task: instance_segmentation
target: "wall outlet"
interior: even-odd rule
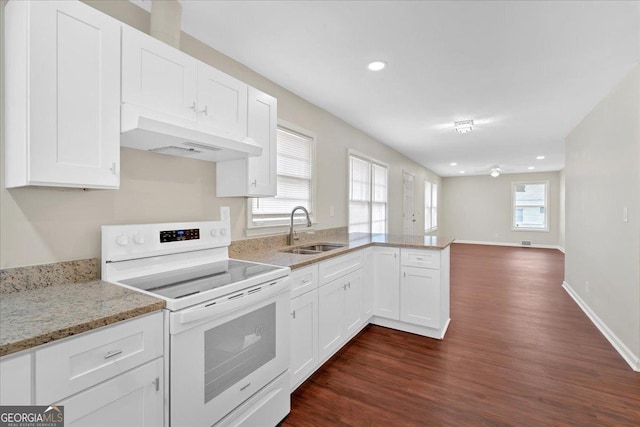
[[[521,240],[521,245],[524,246],[532,246],[532,242],[529,240],[523,240],[522,242]]]

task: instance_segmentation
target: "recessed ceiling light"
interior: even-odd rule
[[[450,162],[450,166],[455,166],[458,164],[456,162],[452,162],[451,164]]]
[[[372,71],[379,71],[385,68],[387,64],[386,62],[377,60],[378,61],[373,61],[368,64],[368,69]]]
[[[454,126],[457,132],[462,134],[470,132],[473,128],[473,124],[474,124],[473,120],[465,120],[463,121],[458,121],[454,122]]]
[[[534,166],[530,166],[529,168],[528,166],[528,170],[533,170],[536,168]]]
[[[541,155],[536,157],[537,160],[541,160],[545,159],[545,156]]]
[[[458,173],[463,174],[465,173],[465,171],[461,171]]]

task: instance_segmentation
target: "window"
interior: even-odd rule
[[[437,195],[438,197],[437,183],[435,183],[425,180],[425,211],[424,209],[425,220],[424,222],[425,232],[433,231],[437,229]]]
[[[349,178],[350,182],[349,191],[349,232],[386,233],[387,229],[387,216],[388,166],[364,156],[349,153]]]
[[[277,196],[270,198],[255,198],[251,199],[248,224],[249,228],[280,226],[289,225],[291,212],[295,206],[304,206],[312,217],[314,208],[313,197],[313,137],[308,136],[309,132],[302,132],[279,126],[277,130]],[[297,211],[293,223],[306,223],[306,218],[303,211]]]
[[[514,230],[543,231],[548,231],[548,205],[547,201],[548,187],[548,182],[513,182],[512,187],[513,210],[512,214]]]

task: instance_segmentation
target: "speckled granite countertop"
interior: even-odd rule
[[[453,242],[453,238],[438,236],[420,236],[377,234],[351,234],[341,237],[337,237],[330,240],[318,240],[318,242],[345,243],[345,247],[318,254],[297,254],[281,252],[291,247],[284,247],[230,252],[230,256],[237,259],[283,266],[293,269],[299,268],[344,254],[352,251],[370,246],[385,246],[406,248],[443,250]],[[295,246],[305,246],[315,243],[308,241]]]
[[[77,283],[63,284],[0,295],[0,356],[3,356],[97,328],[158,310],[164,307],[164,301],[112,284],[98,280],[85,283]]]

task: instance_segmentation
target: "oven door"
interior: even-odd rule
[[[170,314],[170,417],[172,426],[211,426],[289,368],[289,278],[286,277],[190,308]]]

